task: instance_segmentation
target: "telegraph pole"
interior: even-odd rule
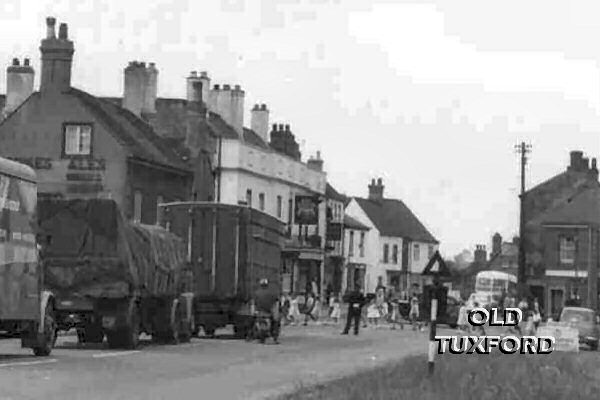
[[[522,296],[525,294],[526,276],[526,268],[525,241],[525,224],[524,205],[525,183],[525,166],[527,162],[527,154],[531,152],[531,146],[523,142],[515,146],[515,151],[520,154],[521,170],[521,191],[519,196],[520,200],[520,213],[519,236],[519,248],[518,271],[518,275],[519,295]]]

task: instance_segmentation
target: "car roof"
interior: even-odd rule
[[[579,311],[590,312],[594,313],[594,310],[589,308],[581,307],[572,307],[568,306],[570,307],[565,307],[563,308],[563,312],[568,310],[573,311]]]

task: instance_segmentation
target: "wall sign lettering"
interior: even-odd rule
[[[67,181],[80,181],[93,182],[102,181],[102,175],[98,173],[67,173],[66,176]]]
[[[53,165],[52,164],[52,159],[43,157],[7,157],[12,160],[29,166],[32,168],[39,170],[47,170],[52,169]]]
[[[106,164],[105,159],[96,159],[78,158],[74,158],[70,160],[68,167],[69,170],[100,170],[104,171],[106,168]]]

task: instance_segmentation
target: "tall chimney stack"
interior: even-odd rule
[[[372,179],[371,185],[368,186],[369,192],[369,200],[378,201],[379,201],[383,200],[384,196],[384,186],[381,178],[378,178],[376,183],[374,178],[373,181]]]
[[[7,68],[7,83],[6,104],[3,113],[5,116],[12,112],[20,105],[33,93],[34,85],[34,70],[29,64],[29,59],[24,59],[23,66],[20,66],[19,59],[13,58],[12,65]]]
[[[147,80],[145,65],[136,61],[131,61],[124,70],[124,89],[122,106],[130,111],[134,114],[140,116],[144,107],[144,102],[146,94]]]
[[[143,106],[141,112],[144,114],[155,114],[156,112],[157,84],[158,69],[156,67],[154,62],[150,62],[146,70],[146,84],[144,100]]]
[[[231,92],[231,114],[230,112],[231,119],[228,123],[231,125],[241,138],[243,138],[244,116],[244,106],[245,92],[242,90],[240,85],[235,85],[233,90]]]
[[[318,151],[317,150],[315,158],[311,156],[307,162],[307,165],[309,169],[316,171],[322,172],[323,170],[323,161],[321,158],[320,151]]]
[[[256,104],[251,111],[251,129],[255,132],[267,143],[269,142],[269,111],[265,104]]]
[[[52,17],[46,18],[47,28],[47,37],[41,41],[40,52],[41,50],[42,66],[40,92],[45,93],[51,91],[63,91],[71,88],[71,72],[74,49],[73,42],[68,39],[68,29],[67,24],[61,23],[59,29],[59,37],[56,38],[55,31],[56,19]]]
[[[202,92],[198,93],[195,89],[194,83],[201,83],[200,78],[198,75],[197,71],[192,71],[186,80],[187,94],[187,102],[197,102],[202,100],[201,96]]]
[[[211,81],[206,71],[201,71],[200,74],[199,78],[201,83],[202,83],[202,100],[205,104],[206,108],[208,106],[210,89],[210,83]]]

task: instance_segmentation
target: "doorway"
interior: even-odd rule
[[[550,313],[549,313],[552,318],[556,318],[558,313],[560,312],[563,306],[564,302],[564,289],[550,289]]]

